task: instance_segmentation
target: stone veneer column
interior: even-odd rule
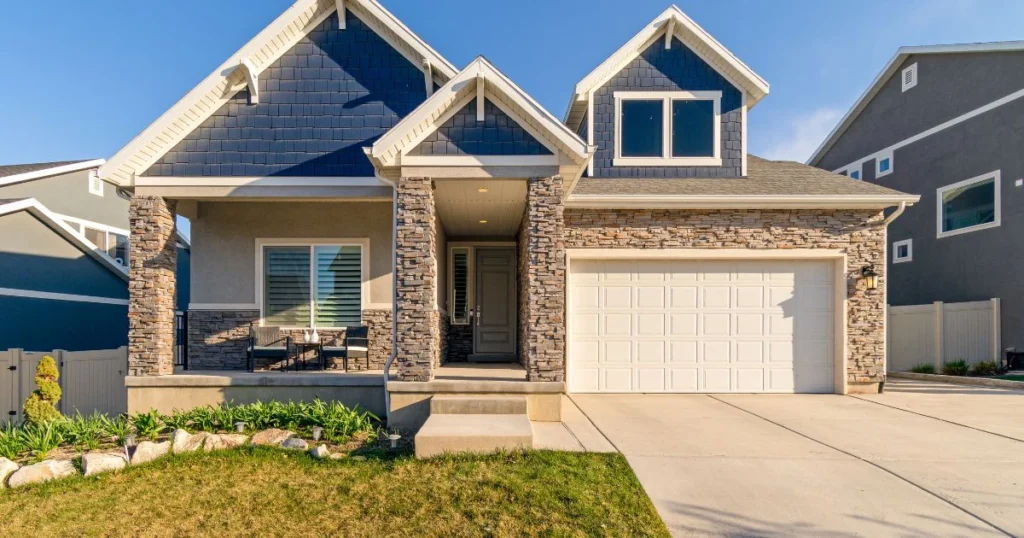
[[[531,178],[528,183],[527,206],[522,232],[526,236],[519,239],[523,243],[521,253],[525,252],[524,274],[527,303],[525,322],[524,340],[527,375],[530,381],[565,381],[565,281],[566,271],[563,211],[563,179],[557,176],[550,178]]]
[[[160,197],[135,196],[130,204],[129,315],[128,371],[130,376],[152,376],[173,374],[175,329],[177,242],[175,231],[174,203]]]
[[[432,182],[427,178],[401,178],[396,184],[397,205],[396,226],[396,292],[397,296],[395,317],[397,340],[396,350],[397,378],[403,381],[428,381],[432,379],[434,366],[439,364],[440,356],[439,314],[435,303],[437,282],[435,222],[436,215]]]

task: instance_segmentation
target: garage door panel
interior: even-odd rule
[[[583,279],[578,279],[577,263],[572,264],[570,307],[572,329],[570,367],[570,389],[580,392],[824,392],[832,391],[834,352],[834,296],[832,262],[771,260],[732,261],[613,260],[582,263]]]

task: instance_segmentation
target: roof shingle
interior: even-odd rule
[[[0,178],[12,176],[27,173],[79,163],[88,161],[88,159],[82,159],[80,160],[64,161],[20,164],[6,165],[0,165]]]

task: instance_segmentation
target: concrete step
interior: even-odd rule
[[[511,353],[476,353],[468,355],[467,362],[472,363],[518,363],[518,355]]]
[[[511,415],[527,413],[527,401],[525,395],[446,395],[442,394],[432,396],[430,404],[431,415]]]
[[[533,447],[533,428],[526,414],[497,415],[493,414],[432,414],[427,420],[415,437],[415,449],[416,457],[422,459],[448,453],[488,453],[503,450],[513,450]]]

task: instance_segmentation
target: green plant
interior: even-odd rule
[[[988,376],[995,375],[998,371],[998,366],[995,361],[981,361],[972,365],[970,373],[976,376]]]
[[[131,417],[131,422],[137,434],[141,437],[147,438],[155,440],[163,431],[165,427],[162,421],[159,413],[155,410],[151,410],[147,412],[137,414]]]
[[[927,363],[924,363],[913,366],[910,371],[914,373],[927,374],[935,374],[936,370],[935,365]]]
[[[8,423],[0,427],[0,456],[12,460],[16,459],[18,455],[26,450],[22,441],[20,434],[20,429],[12,423]]]
[[[39,423],[30,423],[25,425],[21,430],[20,434],[22,443],[31,456],[34,461],[40,461],[44,459],[48,453],[62,444],[63,440],[59,425],[54,421]]]
[[[132,425],[126,417],[120,416],[113,418],[102,416],[102,430],[104,434],[110,437],[112,441],[120,445],[124,445],[125,439],[132,433]]]
[[[185,413],[187,417],[188,422],[194,430],[210,432],[215,431],[215,419],[212,407],[205,407],[197,407]]]
[[[45,356],[40,361],[36,369],[35,381],[38,388],[32,392],[24,404],[25,419],[29,422],[35,424],[40,424],[57,419],[61,416],[56,407],[61,397],[61,389],[58,383],[59,373],[55,360],[49,356]]]
[[[104,425],[103,416],[95,412],[87,417],[76,411],[76,417],[68,417],[55,423],[60,429],[65,443],[88,450],[97,449],[104,436]]]
[[[967,361],[963,359],[957,359],[959,360],[950,361],[943,363],[942,372],[943,375],[958,376],[963,376],[967,375],[969,368]]]
[[[171,415],[162,415],[161,420],[166,426],[168,430],[186,429],[190,423],[188,412],[182,412],[175,410]]]

